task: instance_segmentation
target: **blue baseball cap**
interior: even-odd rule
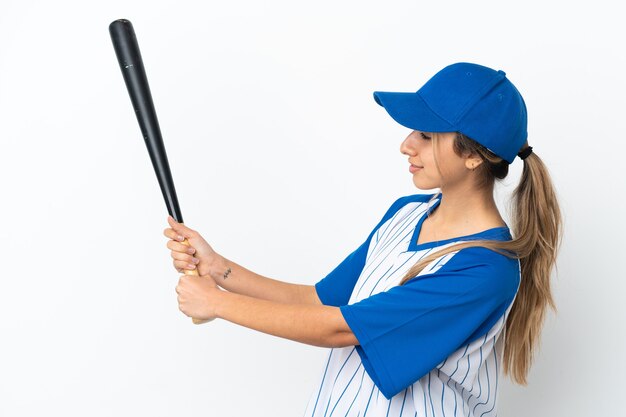
[[[426,132],[460,132],[484,146],[497,155],[511,163],[527,139],[527,113],[524,101],[518,90],[506,77],[505,72],[470,63],[456,63],[446,67],[437,73],[415,93],[374,91],[374,98],[379,105],[383,106],[392,118],[405,127]]]

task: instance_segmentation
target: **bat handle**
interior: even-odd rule
[[[186,275],[199,276],[199,274],[196,266],[196,269],[184,269],[184,274]],[[204,320],[200,319],[192,318],[193,323],[198,325],[206,323],[211,321],[214,319]],[[186,238],[185,239],[185,240],[181,242],[185,245],[190,246],[190,244]]]

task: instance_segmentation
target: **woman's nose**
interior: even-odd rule
[[[405,155],[411,156],[415,156],[416,152],[416,146],[415,131],[414,131],[410,134],[409,134],[401,144],[400,148],[400,152]]]

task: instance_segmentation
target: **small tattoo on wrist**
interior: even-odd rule
[[[226,279],[231,272],[231,268],[229,267],[223,275],[223,278]]]

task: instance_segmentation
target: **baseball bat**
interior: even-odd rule
[[[184,223],[179,205],[158,121],[147,78],[134,29],[130,21],[125,19],[119,19],[109,24],[109,30],[119,65],[148,151],[169,214],[179,223]],[[184,269],[184,274],[198,276],[197,269],[190,270]],[[200,320],[193,318],[195,324],[205,323],[211,320]],[[189,246],[189,242],[185,239],[182,243]]]

